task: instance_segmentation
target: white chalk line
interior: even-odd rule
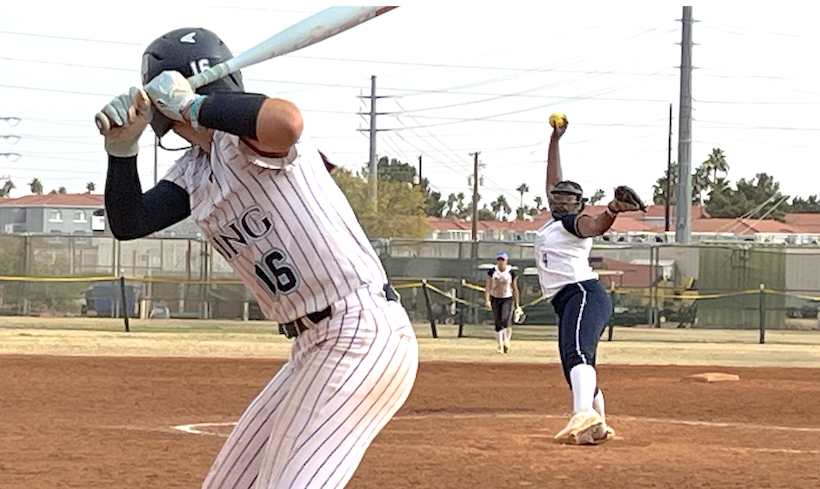
[[[649,418],[627,416],[609,415],[607,418],[625,421],[644,422],[664,424],[675,424],[691,426],[750,429],[757,430],[768,430],[779,431],[820,433],[820,427],[794,427],[732,422],[713,422],[707,421]],[[451,419],[466,419],[489,418],[514,419],[519,418],[569,419],[569,416],[563,415],[528,413],[460,413],[456,414],[442,413],[430,413],[426,414],[397,416],[392,419],[399,420],[419,420],[440,417]]]
[[[179,425],[172,427],[173,429],[191,434],[204,435],[228,437],[228,434],[198,429],[202,427],[221,427],[226,426],[234,427],[238,422],[217,422],[215,423],[196,423]]]
[[[794,427],[731,422],[718,422],[621,416],[610,416],[610,418],[628,421],[703,427],[730,428],[794,432],[820,433],[820,428],[808,427]],[[424,414],[394,416],[394,421],[413,420],[420,420],[436,418],[459,419],[480,419],[484,418],[507,419],[541,418],[552,419],[567,419],[566,415],[526,413],[428,413]],[[186,433],[199,435],[227,437],[228,434],[210,430],[206,428],[227,427],[234,427],[237,422],[201,422],[174,426],[172,429]],[[779,448],[717,447],[713,447],[720,450],[747,453],[768,453],[802,455],[820,455],[820,450],[810,450]]]

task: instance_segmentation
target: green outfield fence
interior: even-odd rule
[[[245,287],[236,278],[227,262],[205,240],[181,238],[146,238],[122,243],[110,237],[50,235],[0,235],[0,314],[38,316],[93,316],[142,318],[157,317],[244,320],[263,319],[259,309]],[[816,330],[820,295],[820,248],[776,245],[717,243],[687,246],[631,243],[627,244],[595,244],[590,260],[613,299],[614,315],[608,338],[618,340],[617,328],[694,329],[746,330],[759,333],[759,341],[766,341],[765,331],[793,329]],[[503,250],[510,256],[510,265],[519,272],[519,284],[527,320],[516,328],[516,337],[539,339],[554,336],[555,315],[550,304],[540,299],[531,243],[400,240],[378,240],[373,243],[412,320],[430,325],[431,334],[438,335],[440,326],[463,337],[492,337],[491,313],[483,307],[483,287],[487,269],[493,266],[496,255]]]

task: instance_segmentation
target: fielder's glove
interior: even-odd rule
[[[515,308],[513,316],[513,321],[515,324],[519,324],[523,323],[526,318],[526,314],[521,306],[520,306],[516,308]]]
[[[634,190],[627,186],[620,186],[616,188],[614,193],[615,199],[609,203],[608,208],[612,213],[615,213],[640,210],[646,212],[646,206]]]

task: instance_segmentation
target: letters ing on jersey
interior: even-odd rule
[[[192,216],[218,252],[228,261],[237,275],[253,293],[266,317],[281,322],[289,322],[332,305],[359,288],[371,286],[381,288],[386,281],[386,275],[377,256],[345,197],[327,171],[315,145],[304,135],[285,158],[263,157],[252,150],[236,136],[216,131],[210,154],[195,146],[179,159],[164,178],[182,187],[190,194]]]

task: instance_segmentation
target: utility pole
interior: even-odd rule
[[[477,220],[478,201],[479,197],[478,192],[479,176],[478,172],[479,168],[478,157],[481,152],[469,153],[474,157],[473,174],[473,186],[472,201],[471,238],[472,242],[471,251],[471,259],[477,259],[478,243],[477,226],[478,218]]]
[[[377,130],[376,127],[376,76],[372,74],[371,79],[370,110],[370,126],[369,133],[370,137],[369,158],[369,168],[368,191],[368,195],[372,211],[377,213],[378,205],[377,156],[376,153],[377,148],[376,143]]]
[[[683,6],[682,26],[680,90],[679,121],[678,165],[676,217],[676,243],[681,244],[689,244],[691,240],[691,214],[692,176],[691,166],[692,92],[691,84],[692,80],[692,29],[693,19],[691,6]]]
[[[418,174],[419,184],[421,184],[422,180],[422,155],[419,155],[418,160],[419,163],[418,168]]]
[[[370,202],[372,211],[377,213],[378,205],[378,166],[377,153],[377,136],[378,132],[391,129],[377,129],[376,124],[376,116],[381,115],[391,115],[396,113],[376,112],[376,100],[380,98],[393,98],[390,96],[376,96],[376,77],[374,74],[371,78],[371,92],[369,96],[359,96],[360,99],[368,98],[370,102],[370,108],[369,112],[358,112],[357,115],[369,115],[370,119],[369,129],[356,129],[361,132],[368,131],[370,143],[369,150],[368,194],[368,199]]]
[[[671,181],[672,177],[671,166],[671,155],[672,133],[672,128],[673,104],[669,103],[669,116],[668,139],[668,151],[665,192],[665,232],[669,232],[670,228],[670,213],[671,191]]]

